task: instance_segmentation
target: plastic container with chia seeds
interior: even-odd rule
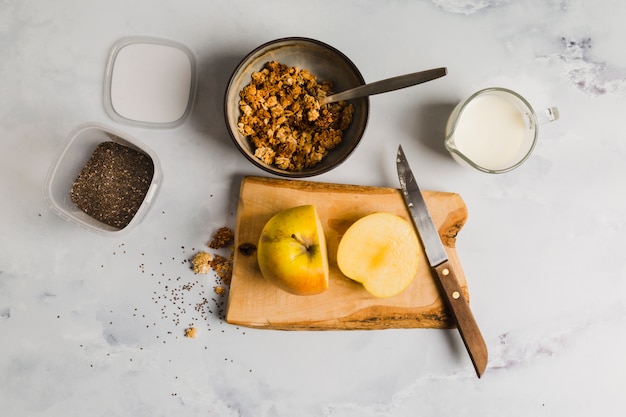
[[[52,164],[48,173],[45,184],[45,199],[52,210],[60,216],[68,221],[91,231],[105,235],[118,236],[127,233],[136,227],[143,220],[150,209],[159,191],[163,177],[161,166],[157,154],[140,141],[121,131],[96,123],[88,123],[80,126],[70,133],[68,140]],[[90,160],[97,147],[106,142],[112,142],[130,149],[133,154],[149,158],[152,163],[153,171],[139,205],[129,222],[122,227],[117,227],[107,222],[99,221],[93,213],[89,214],[78,206],[72,198],[72,190],[76,183],[79,176]],[[100,185],[96,184],[91,186],[96,187]]]

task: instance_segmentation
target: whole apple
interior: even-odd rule
[[[268,220],[261,233],[257,247],[257,259],[261,273],[265,279],[279,288],[294,295],[313,295],[321,293],[328,289],[329,281],[329,270],[325,236],[323,228],[315,207],[311,205],[304,205],[283,210]]]

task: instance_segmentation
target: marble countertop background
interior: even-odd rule
[[[621,124],[626,110],[626,56],[624,52],[626,3],[619,1],[550,0],[294,1],[71,1],[3,0],[0,4],[0,319],[0,415],[5,416],[362,416],[621,416],[626,378],[626,268],[623,238],[626,214],[626,142]],[[456,245],[469,284],[473,309],[491,352],[486,375],[478,380],[456,331],[425,329],[339,332],[287,332],[255,330],[232,326],[223,321],[227,298],[213,293],[214,277],[194,275],[186,263],[219,226],[234,226],[239,182],[244,175],[262,175],[230,143],[223,120],[222,95],[231,71],[245,54],[262,43],[283,36],[307,36],[333,45],[352,59],[368,81],[445,65],[450,75],[433,83],[371,98],[371,115],[365,138],[353,156],[339,168],[313,180],[379,186],[398,186],[393,161],[399,143],[409,155],[424,189],[459,192],[470,214]],[[111,239],[80,229],[50,212],[43,198],[43,184],[51,162],[73,128],[94,120],[131,133],[157,151],[164,169],[164,187],[145,221],[129,235]],[[186,44],[198,59],[199,83],[194,113],[177,129],[151,129],[120,125],[108,117],[101,102],[107,52],[119,38],[136,35],[161,37]],[[538,107],[558,106],[561,120],[540,128],[541,139],[530,161],[511,173],[493,176],[460,167],[442,149],[444,122],[453,106],[475,90],[492,86],[514,88]],[[182,336],[188,324],[199,328],[195,340]]]

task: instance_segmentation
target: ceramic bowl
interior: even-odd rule
[[[332,81],[332,92],[339,92],[365,83],[360,71],[348,57],[333,47],[317,40],[298,37],[290,37],[275,40],[261,45],[248,54],[235,69],[228,84],[225,95],[225,118],[229,133],[236,146],[250,162],[267,172],[283,177],[298,178],[315,176],[329,171],[341,164],[353,153],[363,136],[369,116],[369,101],[367,97],[349,101],[354,107],[352,123],[343,135],[342,142],[335,148],[329,151],[325,158],[314,167],[298,171],[287,171],[265,163],[254,155],[254,147],[248,138],[239,132],[237,125],[240,116],[239,101],[239,93],[251,80],[252,73],[260,71],[266,62],[273,61],[307,70],[317,77],[317,81]]]

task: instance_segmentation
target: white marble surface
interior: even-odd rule
[[[626,375],[626,266],[624,259],[626,144],[622,124],[626,108],[626,56],[624,52],[626,3],[616,0],[593,2],[578,0],[285,1],[71,1],[3,0],[0,4],[0,222],[0,415],[5,416],[438,416],[621,416]],[[349,55],[369,81],[436,66],[447,66],[450,74],[442,80],[371,99],[371,116],[366,136],[355,154],[341,167],[314,180],[397,187],[393,154],[402,143],[424,188],[460,192],[470,210],[468,222],[459,235],[458,250],[470,287],[473,308],[491,352],[486,376],[477,380],[456,331],[414,330],[335,332],[275,332],[238,328],[222,322],[225,299],[212,294],[213,279],[193,275],[184,263],[218,226],[234,224],[239,179],[246,174],[264,174],[250,165],[230,143],[222,117],[222,94],[230,72],[244,54],[265,41],[285,36],[307,36],[327,42]],[[125,130],[149,144],[160,155],[166,181],[155,206],[140,227],[124,238],[105,238],[67,223],[46,208],[42,188],[49,165],[74,126],[95,120]],[[103,76],[108,50],[117,39],[128,35],[155,36],[178,41],[192,49],[198,58],[200,75],[196,110],[181,128],[158,130],[119,125],[106,116],[102,103]],[[496,85],[516,89],[537,106],[559,106],[562,119],[541,129],[541,139],[532,158],[521,169],[496,177],[459,167],[442,149],[443,124],[452,105],[476,89]],[[197,339],[185,339],[181,332],[190,323],[200,328]],[[205,296],[210,299],[205,309],[195,309]]]

